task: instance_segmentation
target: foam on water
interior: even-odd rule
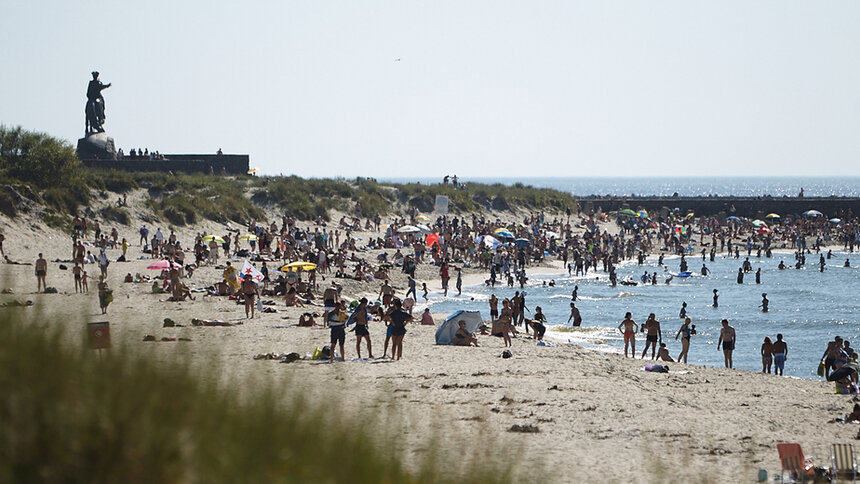
[[[631,311],[635,320],[642,324],[652,311],[662,323],[663,342],[667,344],[672,356],[677,358],[681,344],[673,338],[682,324],[678,316],[682,301],[688,303],[687,311],[697,328],[697,334],[693,336],[689,357],[689,363],[723,366],[723,355],[716,348],[721,318],[727,318],[737,331],[737,348],[734,354],[734,368],[761,371],[760,347],[764,337],[782,333],[790,348],[785,374],[815,379],[818,362],[828,341],[838,334],[860,346],[860,327],[857,323],[855,295],[860,293],[860,255],[835,250],[823,273],[818,271],[818,254],[807,255],[807,266],[802,270],[789,269],[781,271],[777,269],[780,259],[793,268],[794,258],[790,252],[775,253],[772,259],[749,257],[754,272],[746,274],[743,286],[736,283],[737,271],[746,256],[736,259],[718,255],[714,262],[704,261],[712,272],[708,277],[674,278],[669,286],[664,284],[666,275],[653,256],[641,267],[630,261],[618,267],[618,279],[631,275],[635,280],[645,271],[658,273],[658,285],[639,285],[634,288],[610,287],[605,278],[534,277],[527,286],[526,306],[531,310],[540,305],[549,321],[548,338],[612,352],[623,351],[623,341],[617,327],[626,311]],[[460,309],[480,310],[487,319],[489,310],[486,300],[492,291],[500,298],[511,297],[519,287],[510,288],[497,285],[495,289],[479,286],[467,288],[471,299],[443,300],[431,298],[433,311],[450,312]],[[577,306],[583,318],[583,328],[567,327],[570,296],[574,285],[579,285]],[[670,272],[678,272],[679,258],[666,256],[664,260]],[[761,294],[767,292],[771,312],[760,312]],[[700,256],[690,256],[687,265],[696,270],[702,262]],[[713,288],[719,289],[719,308],[712,308]],[[762,284],[755,285],[754,270],[762,268]],[[644,349],[644,338],[640,332],[637,336],[637,351]],[[556,287],[542,286],[543,280],[555,278]],[[853,267],[841,267],[847,257]]]

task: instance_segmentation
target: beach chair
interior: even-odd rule
[[[856,482],[857,478],[857,466],[855,457],[853,444],[832,444],[831,449],[831,464],[833,476],[838,479],[846,479],[851,478],[852,482]]]
[[[805,468],[805,459],[800,445],[796,443],[779,443],[777,447],[782,468],[781,473],[781,481],[786,482],[785,476],[787,472],[789,478],[794,481],[806,482],[807,474]]]

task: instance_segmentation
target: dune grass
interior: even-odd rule
[[[106,350],[100,359],[94,351],[69,342],[68,334],[47,328],[44,314],[26,318],[7,310],[0,313],[0,425],[0,482],[324,482],[328,483],[433,482],[511,482],[510,465],[450,465],[436,443],[428,442],[428,450],[407,467],[391,441],[398,430],[382,405],[375,414],[362,416],[317,400],[312,405],[288,384],[249,382],[220,383],[185,360],[156,363],[125,347]],[[85,325],[66,318],[62,322],[67,330]],[[452,456],[458,463],[473,462],[469,456]],[[205,372],[218,372],[217,368],[206,366]]]

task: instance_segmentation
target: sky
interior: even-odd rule
[[[860,2],[852,1],[549,1],[215,1],[25,1],[4,2],[0,9],[0,123],[45,132],[74,142],[83,135],[86,86],[92,69],[113,86],[105,91],[107,131],[126,152],[136,146],[166,153],[247,153],[265,175],[290,174],[313,177],[550,176],[673,176],[860,175]]]

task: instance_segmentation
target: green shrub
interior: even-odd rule
[[[103,218],[110,221],[114,221],[120,223],[124,225],[128,225],[130,221],[130,216],[127,210],[123,208],[110,205],[100,210],[100,213]]]

